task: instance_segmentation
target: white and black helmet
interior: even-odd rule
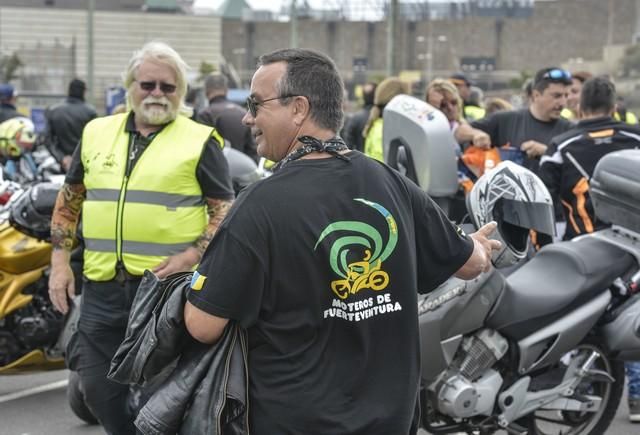
[[[555,235],[555,223],[553,203],[549,192],[541,180],[531,171],[510,161],[503,161],[493,169],[487,172],[477,180],[467,198],[467,207],[475,227],[479,228],[489,222],[496,221],[499,226],[490,238],[501,241],[503,247],[494,253],[492,261],[497,268],[513,265],[526,256],[528,250],[530,229],[550,235]]]

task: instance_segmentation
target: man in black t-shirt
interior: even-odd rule
[[[532,90],[529,107],[515,111],[497,112],[483,119],[471,123],[473,127],[484,131],[491,136],[491,145],[500,148],[500,153],[503,160],[512,160],[537,173],[540,158],[545,152],[548,145],[553,137],[563,133],[571,128],[571,123],[560,116],[566,102],[568,87],[571,83],[571,76],[569,72],[558,68],[545,68],[538,71],[533,79]]]
[[[278,163],[272,176],[250,186],[241,194],[209,246],[194,277],[185,310],[185,323],[191,335],[203,343],[217,342],[229,319],[237,322],[248,331],[249,419],[252,434],[415,434],[420,361],[416,292],[429,292],[453,274],[468,280],[490,267],[491,251],[501,244],[486,237],[496,226],[492,223],[468,237],[457,228],[419,187],[386,165],[349,149],[337,135],[342,121],[343,83],[332,61],[318,52],[289,48],[264,55],[253,78],[245,123],[252,128],[260,155]]]

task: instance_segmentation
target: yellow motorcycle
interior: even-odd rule
[[[50,224],[51,216],[60,185],[53,183],[39,183],[23,192],[18,191],[13,193],[18,199],[11,199],[0,214],[0,375],[20,374],[33,371],[57,370],[65,368],[65,347],[75,327],[78,310],[72,310],[70,315],[65,316],[55,310],[48,296],[48,280],[51,251],[50,236]],[[97,422],[85,404],[79,379],[75,373],[71,372],[67,391],[70,407],[77,416],[91,425]],[[81,253],[75,253],[72,257],[72,266],[77,277],[81,276]]]

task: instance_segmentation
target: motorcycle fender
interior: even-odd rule
[[[618,311],[613,321],[607,324],[601,329],[600,334],[609,350],[613,352],[618,352],[617,358],[627,361],[636,361],[640,360],[640,294],[637,294],[628,300]]]

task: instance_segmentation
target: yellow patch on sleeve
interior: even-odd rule
[[[194,274],[191,281],[191,287],[192,289],[197,291],[202,289],[206,280],[206,276],[201,275],[197,272],[194,272]]]

